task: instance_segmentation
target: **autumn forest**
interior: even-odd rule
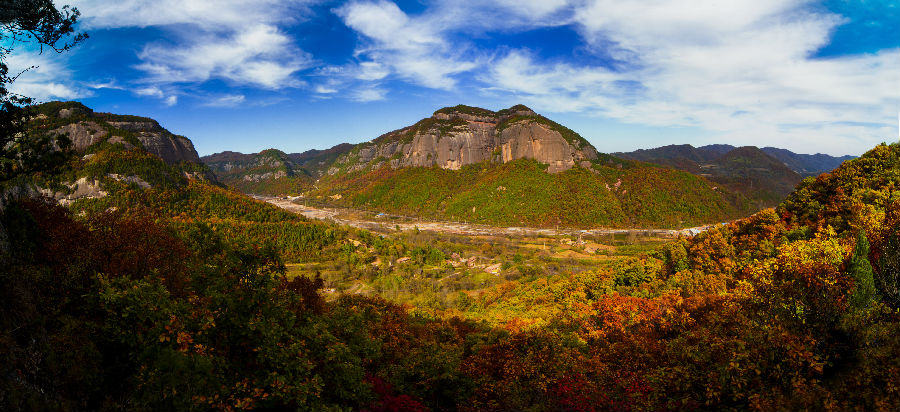
[[[201,159],[189,138],[173,134],[151,118],[97,112],[78,102],[37,103],[7,90],[16,78],[1,64],[0,161],[0,411],[900,411],[900,143],[882,143],[824,173],[799,173],[757,148],[742,148],[714,160],[671,157],[661,164],[600,153],[582,136],[520,105],[494,112],[462,105],[437,110],[432,117],[364,143],[293,155],[273,150],[253,156],[228,151]],[[12,33],[64,51],[87,40],[74,29],[80,13],[41,1],[0,1],[1,41]],[[424,223],[449,224],[462,220],[500,229],[471,233],[427,229]],[[488,136],[483,153],[465,145],[478,133]],[[337,211],[328,218],[309,218],[295,211]],[[560,153],[529,149],[536,138]],[[381,222],[369,228],[346,224],[348,220]],[[507,230],[515,226],[533,226],[533,232]]]

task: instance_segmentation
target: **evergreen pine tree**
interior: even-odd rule
[[[864,231],[860,231],[858,235],[855,249],[850,259],[848,270],[849,275],[854,279],[855,286],[850,299],[851,306],[856,309],[866,308],[875,299],[875,291],[873,273],[872,267],[868,259],[869,249],[869,244]]]
[[[883,246],[881,257],[879,261],[879,270],[877,278],[877,288],[883,302],[893,307],[900,307],[900,230],[897,230],[886,237]]]

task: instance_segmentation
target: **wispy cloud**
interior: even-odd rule
[[[335,13],[343,19],[344,23],[362,36],[362,44],[355,52],[360,60],[360,79],[380,79],[394,73],[401,78],[429,88],[442,89],[453,89],[457,83],[454,75],[472,70],[478,65],[474,60],[464,57],[459,47],[455,47],[442,37],[442,25],[429,16],[414,18],[408,16],[393,3],[381,0],[376,2],[356,2],[347,4],[335,10]]]
[[[160,88],[155,86],[146,87],[134,90],[134,93],[140,96],[147,96],[159,98],[164,98],[164,94]]]
[[[341,66],[328,66],[317,69],[310,76],[314,85],[312,89],[317,98],[328,99],[338,96],[346,97],[353,101],[366,102],[382,100],[386,99],[387,91],[382,85],[381,80],[386,78],[390,73],[390,69],[379,63],[370,62],[356,63]]]
[[[228,94],[230,95],[215,96],[203,103],[204,106],[213,107],[234,107],[243,103],[246,99],[244,95],[236,94]]]
[[[409,16],[392,3],[380,0],[352,2],[335,10],[347,26],[356,31],[363,40],[355,55],[361,60],[356,72],[365,74],[364,64],[381,69],[373,82],[391,76],[433,89],[456,89],[463,74],[474,79],[485,93],[527,103],[545,111],[587,113],[642,125],[697,127],[744,143],[782,145],[789,140],[799,145],[832,146],[823,150],[841,151],[852,140],[865,139],[868,145],[885,138],[895,138],[900,80],[900,52],[894,48],[873,54],[818,58],[814,54],[829,43],[834,32],[847,19],[815,7],[813,0],[735,0],[723,3],[682,0],[626,1],[616,0],[570,1],[434,1],[421,13]],[[526,48],[480,48],[465,35],[487,38],[499,33],[517,33],[562,24],[577,32],[586,52],[608,59],[605,65],[588,64],[576,58],[546,62]]]
[[[513,103],[522,101],[540,111],[585,113],[632,124],[672,127],[688,126],[735,143],[784,146],[788,143],[836,153],[897,137],[896,116],[900,109],[900,49],[892,49],[822,58],[816,54],[831,43],[835,31],[852,19],[829,12],[816,0],[731,0],[725,3],[688,0],[427,0],[411,11],[386,0],[327,1],[323,0],[72,0],[83,12],[84,29],[153,28],[145,32],[163,35],[146,44],[137,43],[137,78],[77,86],[64,64],[49,58],[17,82],[15,90],[42,98],[79,98],[104,87],[123,88],[171,106],[184,99],[215,107],[255,104],[265,97],[340,99],[368,102],[401,97],[408,85],[456,95],[474,105],[482,97]],[[327,35],[315,36],[316,47],[307,47],[308,38],[293,37],[310,18],[317,24],[333,24],[335,15],[340,23]],[[356,35],[356,43],[330,42],[331,32],[343,39],[347,30]],[[561,36],[558,45],[534,40],[536,33]],[[299,44],[311,51],[329,49],[319,57],[302,50]],[[315,17],[313,11],[334,14]]]
[[[139,96],[146,97],[150,97],[158,99],[167,106],[173,106],[177,104],[179,92],[174,88],[166,85],[164,90],[160,86],[154,85],[132,89],[131,92]]]
[[[293,77],[294,73],[308,66],[310,58],[307,54],[293,48],[291,39],[274,27],[266,25],[255,25],[228,36],[200,35],[194,37],[188,45],[174,47],[159,43],[148,45],[138,55],[143,62],[137,68],[147,73],[146,82],[163,83],[203,82],[213,78],[228,80],[237,84],[248,85],[269,89],[276,89],[299,86],[301,82]]]
[[[361,102],[368,102],[373,101],[384,100],[388,91],[378,87],[373,87],[356,90],[352,95],[354,100]]]
[[[85,13],[83,23],[87,29],[97,29],[133,27],[158,27],[168,34],[167,40],[146,44],[138,55],[142,62],[136,67],[145,73],[143,82],[155,84],[198,83],[214,79],[221,79],[237,85],[271,89],[297,87],[304,84],[294,75],[309,66],[311,57],[296,46],[293,39],[281,29],[279,25],[296,23],[308,14],[309,0],[280,1],[272,0],[163,0],[157,1],[135,0],[123,0],[112,3],[100,0],[79,0],[74,3]]]
[[[66,57],[51,52],[42,54],[30,53],[26,50],[20,52],[18,51],[6,56],[5,62],[8,66],[10,75],[19,75],[15,82],[10,85],[9,92],[33,98],[39,101],[44,101],[56,99],[70,100],[91,95],[91,91],[79,86],[72,78],[72,72],[67,68]]]
[[[219,0],[215,1],[201,0],[120,0],[113,2],[102,0],[71,0],[67,2],[79,8],[83,15],[82,23],[87,29],[184,25],[195,26],[206,31],[216,31],[225,28],[234,30],[250,22],[269,22],[273,24],[295,21],[308,14],[308,6],[316,2],[309,0]]]

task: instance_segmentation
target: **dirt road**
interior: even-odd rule
[[[394,230],[398,227],[402,230],[412,230],[416,228],[420,230],[463,235],[482,235],[503,236],[507,235],[526,236],[546,236],[610,235],[631,233],[654,236],[665,237],[691,236],[709,229],[712,225],[677,230],[659,229],[566,229],[515,227],[498,227],[486,225],[466,223],[425,220],[392,220],[390,215],[380,214],[375,216],[373,220],[349,218],[347,209],[322,208],[296,203],[290,199],[258,196],[254,196],[257,200],[262,200],[292,212],[297,213],[312,219],[327,220],[357,228],[376,231],[387,231]]]

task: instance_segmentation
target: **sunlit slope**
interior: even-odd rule
[[[555,174],[545,172],[547,166],[532,160],[522,159],[498,165],[485,163],[466,166],[458,170],[422,167],[393,169],[385,167],[372,171],[322,179],[319,184],[324,190],[312,192],[312,196],[347,205],[387,212],[425,217],[509,226],[628,227],[681,227],[721,221],[736,216],[732,195],[715,187],[704,179],[687,173],[609,157],[607,165],[595,163],[589,168],[577,167]]]

